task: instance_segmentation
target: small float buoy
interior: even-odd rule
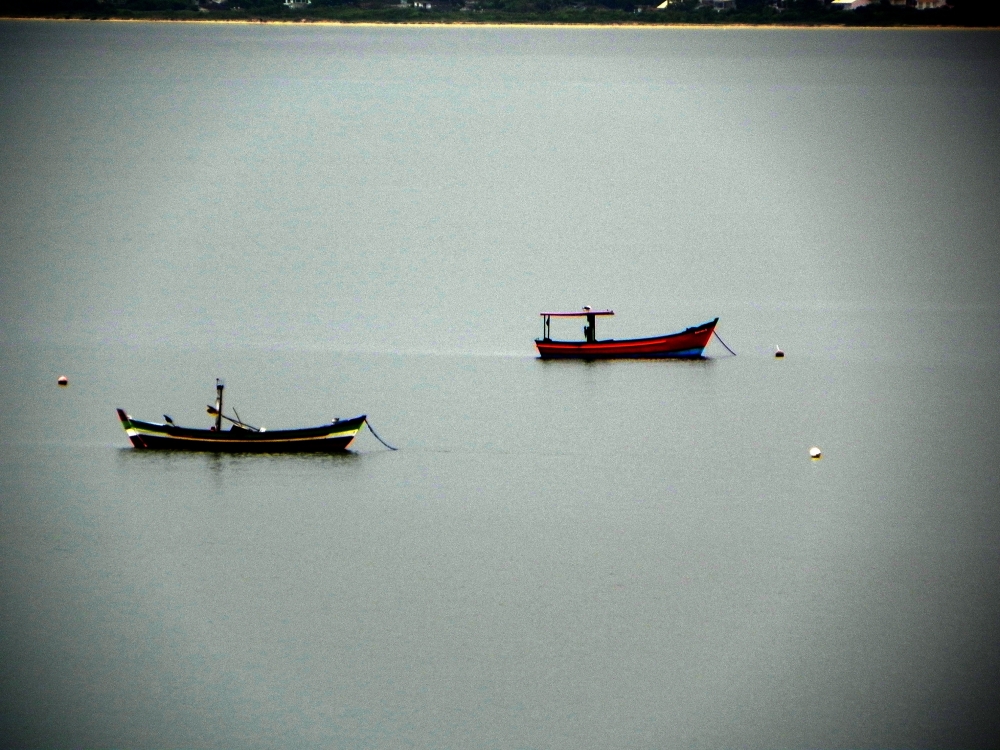
[[[69,382],[68,378],[64,375],[58,377],[57,382],[59,386],[67,386]]]
[[[812,459],[818,459],[822,457],[822,453],[819,447],[814,446],[809,449],[809,454]]]
[[[775,358],[782,358],[785,356],[783,351],[780,347],[776,346],[775,349],[775,355],[774,353]]]

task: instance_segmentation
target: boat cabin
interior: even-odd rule
[[[614,310],[594,310],[589,306],[584,306],[581,311],[565,312],[543,312],[539,314],[543,317],[543,334],[542,341],[550,341],[550,323],[552,317],[585,317],[587,320],[584,330],[585,341],[589,343],[596,343],[596,316],[609,316],[614,315]]]

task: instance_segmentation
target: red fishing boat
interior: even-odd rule
[[[543,337],[534,341],[542,359],[559,358],[590,359],[623,358],[672,358],[695,359],[700,358],[715,330],[718,318],[676,333],[645,338],[617,340],[613,339],[597,340],[596,335],[596,317],[614,315],[613,310],[594,310],[586,305],[581,311],[569,312],[542,312],[543,324]],[[557,341],[550,338],[550,323],[552,317],[584,317],[588,320],[584,328],[585,341]]]

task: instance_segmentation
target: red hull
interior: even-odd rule
[[[593,359],[606,358],[700,358],[714,331],[718,318],[678,333],[641,339],[617,340],[608,340],[592,342],[578,342],[556,341],[549,339],[539,339],[535,341],[540,357],[544,359],[555,358]]]

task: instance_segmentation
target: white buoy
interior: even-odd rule
[[[809,454],[812,459],[818,459],[822,457],[822,453],[820,448],[816,446],[812,446],[809,450]]]
[[[777,358],[783,358],[785,355],[783,351],[780,347],[776,346],[775,349],[776,350],[774,356]]]
[[[69,382],[68,378],[64,375],[58,377],[57,382],[59,386],[67,386]]]

